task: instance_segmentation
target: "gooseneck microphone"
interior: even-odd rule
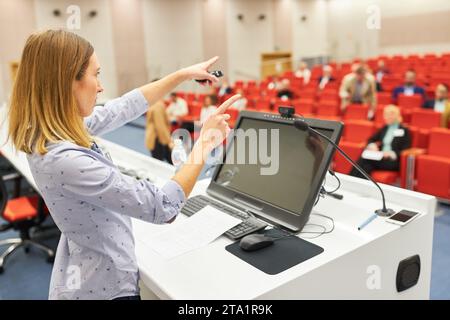
[[[375,184],[380,191],[382,196],[383,207],[382,209],[378,209],[374,212],[379,216],[390,216],[395,213],[393,209],[386,208],[385,196],[383,191],[377,182],[347,155],[341,148],[325,135],[310,127],[304,120],[300,119],[294,119],[294,126],[301,131],[305,131],[312,132],[320,136],[326,140],[334,146],[334,148],[338,150],[342,156],[356,168],[362,175]]]

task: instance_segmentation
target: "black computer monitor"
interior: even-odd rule
[[[299,130],[294,127],[292,118],[284,118],[278,115],[255,112],[243,111],[236,122],[234,134],[230,138],[225,152],[223,156],[223,163],[217,166],[210,184],[207,190],[208,194],[232,205],[251,212],[263,220],[295,232],[300,231],[307,222],[334,153],[334,149],[331,144],[319,136],[308,132]],[[311,127],[327,136],[337,144],[341,135],[343,126],[341,122],[306,118],[305,120]],[[255,149],[257,154],[255,161]],[[276,155],[278,151],[278,160]]]

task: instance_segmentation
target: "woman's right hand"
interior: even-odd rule
[[[238,94],[233,96],[227,100],[219,107],[215,111],[210,117],[208,117],[204,123],[200,132],[199,141],[201,142],[202,146],[206,152],[210,152],[224,141],[230,131],[227,121],[230,117],[230,115],[224,112],[235,102],[241,98],[241,95]]]
[[[372,151],[379,151],[378,145],[375,143],[371,143],[367,145],[366,149]]]

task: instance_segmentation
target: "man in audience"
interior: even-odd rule
[[[369,138],[366,150],[378,152],[382,152],[381,159],[375,160],[374,155],[370,156],[364,152],[357,162],[360,167],[369,174],[374,170],[385,170],[398,171],[399,169],[401,151],[410,148],[411,144],[411,136],[409,130],[401,124],[402,120],[400,110],[401,109],[394,105],[389,105],[384,108],[384,116],[385,126]],[[364,176],[355,168],[353,168],[349,175],[364,178]]]
[[[411,96],[415,94],[419,94],[423,97],[423,101],[425,101],[425,92],[424,88],[421,87],[416,85],[416,76],[415,71],[411,70],[410,70],[405,73],[405,81],[403,86],[396,87],[393,91],[393,97],[394,101],[397,101],[398,97],[399,94],[403,94],[407,96]]]
[[[426,101],[423,108],[431,109],[437,112],[442,113],[442,118],[441,127],[448,127],[450,118],[450,102],[448,98],[448,86],[442,83],[437,85],[435,93],[435,99]]]
[[[333,71],[332,67],[328,65],[324,65],[322,71],[323,71],[322,75],[318,80],[318,89],[321,90],[325,89],[328,83],[332,82],[336,80],[332,75],[332,71]]]
[[[293,93],[291,89],[290,88],[290,81],[287,79],[283,79],[281,82],[277,95],[277,97],[282,99],[284,100],[288,100],[293,98]]]
[[[217,91],[218,98],[219,97],[223,97],[224,95],[231,94],[232,92],[232,87],[229,85],[228,78],[225,78],[220,85],[220,86]]]
[[[187,102],[176,94],[175,92],[174,92],[170,94],[170,103],[166,110],[167,114],[168,114],[169,120],[172,124],[176,124],[180,118],[188,114],[188,109]]]
[[[300,78],[302,78],[305,85],[309,83],[311,76],[311,72],[307,67],[306,63],[302,61],[301,61],[298,69],[295,73],[295,77]]]
[[[383,77],[387,74],[389,74],[389,71],[385,65],[385,64],[384,60],[378,60],[376,74],[375,72],[376,84],[376,88],[378,92],[381,91],[383,91],[382,86],[382,81]]]
[[[368,118],[370,119],[374,116],[374,112],[376,107],[376,86],[373,75],[369,74],[364,66],[359,64],[354,67],[354,71],[343,78],[339,92],[339,96],[341,97],[341,110],[345,112],[346,108],[349,104],[367,104],[369,107],[369,111]]]

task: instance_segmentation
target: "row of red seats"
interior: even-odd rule
[[[391,184],[399,183],[401,187],[406,187],[410,189],[436,196],[446,201],[450,201],[450,130],[443,128],[434,128],[430,130],[428,148],[413,148],[406,150],[402,153],[399,172],[387,171],[375,171],[371,176],[377,181],[382,183]],[[365,143],[348,141],[344,138],[340,143],[340,147],[355,161],[360,157],[365,147]],[[351,171],[351,167],[341,155],[335,155],[334,170],[347,174]],[[346,130],[351,130],[348,126]]]
[[[450,199],[450,174],[443,175],[435,188],[431,182],[432,178],[426,174],[426,169],[435,164],[446,172],[450,172],[450,129],[436,128],[440,122],[440,114],[430,110],[414,109],[412,113],[411,122],[408,126],[412,136],[412,149],[405,151],[402,155],[400,172],[384,171],[375,171],[372,175],[374,179],[381,183],[392,184],[398,183],[403,187],[407,186],[408,157],[417,156],[417,163],[412,178],[416,180],[411,187],[418,191],[429,193],[445,199]],[[368,110],[367,106],[359,105],[350,105],[343,119],[311,114],[306,115],[310,117],[315,117],[326,119],[341,120],[345,122],[344,132],[340,144],[341,148],[355,161],[359,158],[366,145],[367,139],[383,126],[383,107],[378,107],[374,121],[364,120]],[[334,160],[334,170],[346,174],[350,173],[351,167],[338,153]],[[202,106],[198,102],[190,106],[190,115],[183,120],[187,121],[198,120]],[[240,112],[236,109],[230,108],[227,112],[233,124]],[[268,109],[259,111],[270,112],[275,112]],[[447,189],[440,188],[447,183]],[[446,148],[445,152],[439,151]]]

